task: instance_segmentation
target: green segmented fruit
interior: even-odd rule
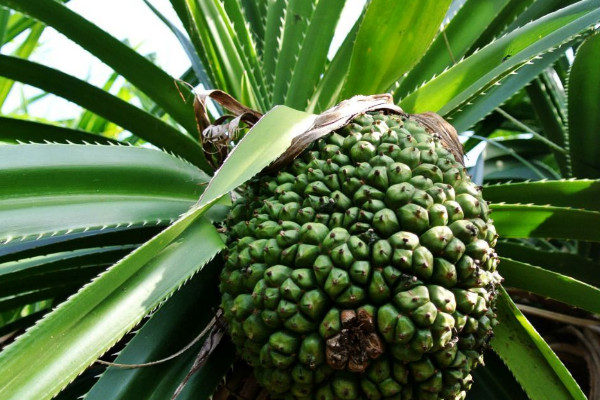
[[[257,381],[267,388],[273,398],[298,399],[463,399],[472,383],[471,372],[480,362],[496,321],[494,316],[495,288],[502,278],[496,273],[497,257],[493,249],[497,236],[479,187],[471,182],[460,162],[444,146],[438,134],[433,134],[415,118],[374,111],[359,116],[346,126],[312,143],[304,153],[274,176],[264,175],[251,180],[230,211],[227,222],[228,246],[221,278],[222,305],[230,334],[241,356],[254,368]]]

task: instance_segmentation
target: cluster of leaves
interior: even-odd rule
[[[176,352],[205,328],[219,302],[215,289],[221,262],[216,256],[225,245],[213,222],[221,221],[229,203],[228,194],[285,151],[294,135],[312,124],[316,114],[352,95],[391,92],[406,112],[435,111],[450,119],[459,131],[474,130],[465,147],[472,149],[483,136],[488,146],[480,178],[497,184],[485,187],[499,234],[506,239],[498,246],[505,285],[552,298],[591,313],[600,313],[600,293],[595,255],[600,237],[600,210],[594,200],[600,191],[597,147],[593,146],[598,122],[600,36],[593,31],[600,18],[597,1],[523,0],[412,1],[394,7],[384,0],[371,0],[332,57],[328,57],[345,0],[170,0],[186,31],[181,32],[145,1],[166,22],[190,57],[190,70],[181,80],[227,91],[248,106],[267,113],[237,145],[219,171],[211,171],[199,143],[190,89],[121,42],[55,0],[0,0],[4,43],[21,33],[30,35],[12,55],[0,55],[1,94],[5,97],[15,80],[72,101],[87,110],[80,124],[65,126],[0,116],[0,301],[0,336],[21,334],[0,353],[0,397],[7,399],[69,397],[85,393],[88,398],[169,398],[192,367],[199,344],[184,355],[159,366],[126,370],[110,367],[97,379],[73,379],[98,372],[87,368],[136,326],[140,327],[128,343],[120,342],[118,363],[144,363]],[[503,399],[524,397],[566,399],[586,397],[564,366],[502,288],[497,311],[500,324],[490,345],[499,357],[478,373],[472,396]],[[107,64],[133,86],[144,107],[137,107],[108,91],[48,67],[27,60],[44,26],[51,26]],[[231,344],[223,341],[200,371],[195,374],[178,398],[208,398],[235,358]],[[107,126],[111,123],[129,132],[134,140],[118,140]],[[572,67],[564,54],[577,49]],[[155,148],[129,145],[150,142]]]

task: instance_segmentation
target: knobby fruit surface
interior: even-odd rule
[[[480,188],[471,181],[462,165],[442,143],[440,137],[409,117],[378,111],[360,115],[349,124],[313,143],[303,154],[274,176],[261,176],[249,182],[233,206],[227,221],[228,249],[220,283],[223,309],[230,335],[241,356],[254,368],[257,380],[277,399],[463,399],[472,382],[471,372],[480,362],[495,323],[495,287],[502,280],[496,271],[498,259],[493,249],[497,236]]]

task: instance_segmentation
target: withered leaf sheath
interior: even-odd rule
[[[232,209],[228,219],[229,240],[225,266],[221,276],[222,307],[229,325],[229,332],[242,357],[254,368],[257,379],[276,399],[463,399],[472,382],[471,371],[482,362],[482,353],[493,331],[495,287],[502,280],[496,271],[497,257],[493,249],[497,236],[480,189],[467,176],[455,146],[417,117],[374,111],[355,117],[350,123],[312,143],[297,159],[274,175],[264,175],[251,181]]]

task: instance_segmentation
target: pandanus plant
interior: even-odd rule
[[[261,397],[239,356],[256,368],[256,377],[275,397],[300,398],[523,398],[582,399],[587,396],[548,344],[519,309],[571,324],[570,335],[589,347],[588,360],[599,360],[593,314],[600,312],[600,281],[597,276],[600,223],[597,137],[600,68],[599,5],[597,1],[496,0],[368,2],[341,42],[331,46],[346,3],[340,0],[170,0],[184,31],[145,2],[173,32],[190,58],[190,69],[181,77],[173,77],[57,0],[1,0],[3,43],[28,34],[13,55],[0,55],[4,100],[15,80],[62,97],[87,109],[79,122],[60,125],[14,116],[0,116],[0,335],[5,346],[0,355],[0,397],[4,399],[51,398],[206,398],[238,391]],[[142,107],[60,71],[28,60],[44,26],[51,26],[101,60],[134,87]],[[471,169],[468,177],[454,130],[460,133]],[[591,399],[598,395],[595,378],[585,382]],[[573,343],[554,347],[564,353],[579,353]],[[565,315],[564,307],[576,307],[577,317]],[[376,107],[355,106],[365,100],[378,102]],[[329,118],[349,103],[351,110]],[[222,104],[206,105],[212,95]]]

